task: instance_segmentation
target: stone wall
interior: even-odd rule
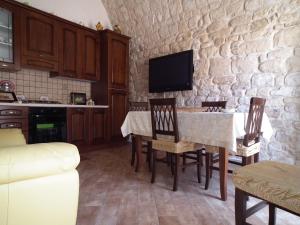
[[[132,37],[130,49],[130,98],[137,101],[144,100],[154,96],[177,97],[179,105],[200,105],[203,100],[228,100],[230,107],[236,107],[241,111],[248,110],[250,98],[256,96],[267,98],[266,112],[271,119],[274,130],[274,134],[271,141],[262,152],[264,158],[284,161],[290,163],[300,163],[300,25],[300,0],[146,0],[142,1],[132,0],[102,0],[111,20],[112,24],[120,24],[124,34]],[[150,58],[193,48],[194,52],[194,61],[195,69],[193,91],[187,91],[166,93],[162,95],[149,95],[148,90],[148,62]]]

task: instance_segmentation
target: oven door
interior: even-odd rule
[[[65,109],[54,110],[52,109],[48,109],[40,111],[36,109],[29,113],[29,144],[39,143],[56,142],[66,142],[67,138],[66,136],[67,132],[66,127],[66,113]]]

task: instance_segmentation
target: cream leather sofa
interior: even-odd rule
[[[76,168],[79,163],[80,159],[77,148],[73,145],[65,143],[51,143],[27,145],[21,131],[17,129],[0,129],[0,225],[76,225],[79,189],[79,177]]]

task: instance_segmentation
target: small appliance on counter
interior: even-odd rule
[[[78,105],[86,105],[86,100],[87,102],[86,95],[85,93],[81,93],[71,92],[70,94],[71,100],[71,104]]]

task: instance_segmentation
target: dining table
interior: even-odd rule
[[[212,146],[219,150],[220,192],[221,198],[225,202],[227,199],[227,184],[228,162],[229,154],[235,155],[237,151],[237,138],[243,138],[245,134],[245,129],[247,121],[248,113],[238,112],[204,112],[195,110],[183,111],[178,110],[177,115],[178,121],[179,139],[182,141],[187,141],[203,145]],[[121,127],[121,132],[124,137],[131,134],[135,135],[135,143],[134,143],[136,151],[136,172],[138,172],[141,166],[142,148],[142,142],[143,138],[150,140],[152,136],[151,111],[129,111]],[[268,116],[264,113],[262,123],[261,130],[263,139],[268,142],[273,134],[273,130]]]

